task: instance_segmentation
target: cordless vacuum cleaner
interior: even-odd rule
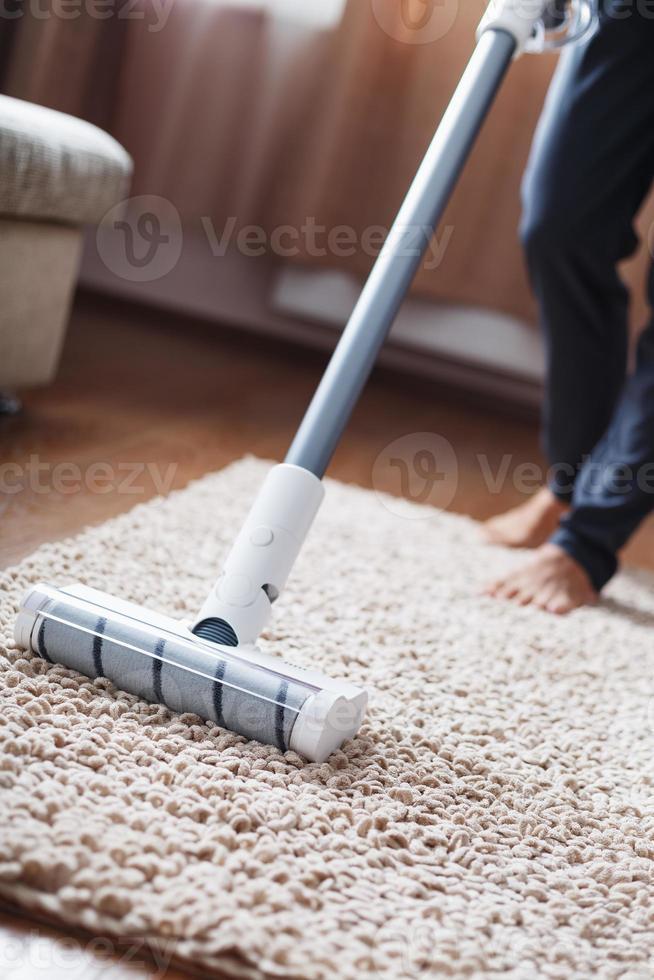
[[[43,584],[31,588],[23,600],[14,630],[17,647],[92,677],[107,677],[120,689],[179,712],[191,712],[246,737],[292,751],[320,763],[358,731],[366,708],[367,692],[353,684],[294,666],[257,648],[256,643],[269,618],[322,501],[324,490],[321,480],[403,300],[512,59],[525,50],[559,46],[588,32],[596,18],[592,0],[500,0],[490,5],[479,29],[477,46],[283,464],[271,470],[215,584],[194,622],[186,624],[78,584],[60,590]]]

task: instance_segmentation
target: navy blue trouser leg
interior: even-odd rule
[[[553,538],[586,568],[596,588],[600,589],[616,570],[616,553],[648,511],[654,508],[654,487],[644,490],[645,480],[630,481],[596,477],[598,470],[614,473],[618,466],[642,469],[654,456],[654,327],[649,328],[640,344],[637,374],[625,384],[628,342],[628,294],[619,276],[618,263],[634,252],[638,242],[632,223],[654,177],[654,20],[640,16],[635,7],[613,2],[605,8],[598,31],[589,40],[565,53],[555,76],[535,139],[523,189],[524,207],[522,234],[532,283],[538,300],[547,356],[547,379],[543,429],[545,449],[551,465],[551,486],[557,496],[572,502],[572,510]],[[654,281],[650,283],[650,300],[654,299]]]
[[[638,345],[636,370],[628,381],[608,430],[583,466],[576,481],[571,510],[551,539],[580,562],[587,571],[595,588],[599,591],[616,571],[618,553],[644,518],[654,507],[654,324],[650,324],[641,337]]]

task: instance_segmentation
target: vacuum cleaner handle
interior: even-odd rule
[[[443,214],[478,134],[513,58],[524,50],[546,6],[546,0],[498,0],[490,4],[479,28],[477,46],[450,103],[333,355],[287,455],[286,462],[305,468],[320,477],[324,474],[403,301],[419,268],[434,231]]]
[[[284,584],[320,504],[323,492],[321,480],[413,279],[512,59],[527,47],[550,0],[492,0],[480,26],[476,49],[451,101],[297,433],[284,464],[272,470],[224,566],[224,570],[193,625],[193,631],[207,640],[236,646],[255,642],[269,619],[272,605]],[[578,5],[591,0],[571,0]]]

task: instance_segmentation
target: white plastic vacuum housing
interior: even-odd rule
[[[547,0],[490,0],[485,14],[479,26],[477,34],[478,40],[487,30],[495,30],[504,31],[512,35],[516,42],[516,57],[523,53],[533,35],[537,25],[542,18],[547,6]]]
[[[233,630],[238,645],[255,643],[270,619],[272,604],[281,593],[324,497],[324,487],[320,479],[307,470],[294,465],[279,464],[270,471],[226,560],[221,574],[191,628],[196,632],[204,621],[221,620]]]

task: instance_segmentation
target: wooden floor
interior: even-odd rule
[[[126,510],[161,490],[177,488],[248,453],[282,460],[324,365],[325,356],[167,315],[82,296],[76,304],[58,378],[49,388],[23,393],[25,411],[18,417],[0,420],[0,568],[16,562],[44,542],[56,540]],[[524,499],[518,477],[525,478],[524,463],[542,466],[536,421],[513,409],[472,403],[458,394],[445,394],[435,385],[379,371],[370,382],[329,471],[334,478],[371,487],[376,457],[392,440],[415,433],[438,433],[453,445],[458,465],[458,485],[449,509],[483,519]],[[654,567],[654,526],[649,524],[631,545],[626,556],[631,563]],[[376,488],[399,492],[391,473],[375,471]],[[441,503],[438,484],[429,502]],[[499,473],[505,475],[500,488],[492,486]],[[447,480],[441,491],[450,497]]]
[[[324,356],[166,315],[82,296],[77,300],[58,379],[50,388],[23,394],[25,411],[18,417],[0,420],[1,461],[0,522],[0,568],[16,562],[42,544],[74,533],[86,524],[101,522],[164,490],[182,487],[189,481],[247,454],[282,460],[324,364]],[[332,477],[370,487],[376,458],[392,440],[418,433],[439,433],[453,445],[458,465],[458,484],[451,502],[447,481],[436,486],[430,502],[439,504],[439,494],[447,494],[450,509],[481,520],[520,501],[524,495],[514,481],[525,462],[542,466],[536,421],[509,409],[475,403],[426,383],[381,372],[373,377],[330,469]],[[10,912],[0,917],[0,943],[17,944],[28,952],[35,935],[54,946],[65,934],[55,928],[38,926]],[[654,525],[646,525],[626,553],[630,562],[654,568]],[[111,976],[155,976],[154,966],[141,966],[118,954]],[[399,491],[388,471],[374,470],[376,488]],[[492,493],[488,481],[504,472],[503,485]],[[155,975],[172,979],[179,973],[158,971]],[[20,977],[42,976],[25,970]]]

